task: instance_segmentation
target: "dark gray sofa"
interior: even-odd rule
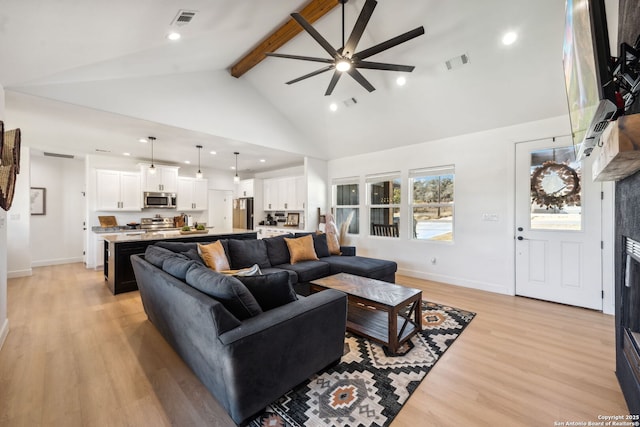
[[[226,276],[206,268],[187,250],[183,254],[152,246],[148,247],[145,255],[132,255],[131,260],[145,311],[150,320],[237,424],[244,423],[286,392],[327,366],[339,361],[343,352],[347,304],[346,295],[340,291],[329,290],[306,297],[295,295],[290,284],[291,273],[277,273],[258,277],[259,281],[277,278],[278,289],[290,289],[282,295],[290,301],[280,306],[260,308],[266,303],[255,300],[247,302],[247,287],[235,277]]]

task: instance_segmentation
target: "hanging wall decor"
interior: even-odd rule
[[[547,161],[535,169],[531,176],[531,192],[532,202],[550,209],[561,209],[566,206],[579,206],[581,202],[580,193],[580,177],[577,171],[566,164],[551,161]]]
[[[20,129],[15,129],[10,131],[4,132],[4,123],[0,120],[0,207],[6,211],[10,209],[13,199],[15,188],[16,177],[19,172],[20,166],[20,144],[21,136]]]

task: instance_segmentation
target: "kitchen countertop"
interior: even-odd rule
[[[191,238],[199,236],[212,235],[210,236],[220,235],[239,234],[251,232],[255,232],[254,230],[238,229],[234,229],[231,231],[215,231],[212,229],[207,229],[208,233],[202,233],[180,234],[179,229],[173,230],[166,230],[154,232],[141,233],[140,230],[130,230],[130,233],[124,232],[112,234],[100,235],[106,241],[115,243],[122,242],[128,242],[143,241],[177,239]]]

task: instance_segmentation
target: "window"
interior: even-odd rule
[[[399,173],[370,176],[366,177],[370,218],[370,235],[374,236],[395,237],[399,237],[400,214],[401,190],[401,183]]]
[[[453,241],[454,193],[454,182],[455,174],[454,165],[416,170],[411,170],[409,174],[411,189],[411,212],[413,224],[413,238],[420,240]]]
[[[358,178],[346,178],[348,179],[335,180],[333,185],[335,221],[339,229],[343,223],[348,220],[351,214],[351,219],[348,231],[349,234],[359,234],[359,189]]]

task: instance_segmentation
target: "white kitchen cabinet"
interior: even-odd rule
[[[177,184],[177,210],[182,211],[190,211],[195,210],[202,211],[207,209],[208,184],[207,179],[199,179],[187,177],[178,177]]]
[[[164,166],[160,165],[155,165],[156,174],[150,173],[149,168],[150,165],[141,165],[141,169],[143,176],[143,188],[145,192],[163,192],[176,193],[178,189],[178,171],[179,167]]]
[[[271,211],[277,210],[280,211],[299,211],[304,210],[305,201],[306,197],[306,193],[303,176],[297,177],[290,177],[270,179],[264,180],[263,186],[264,210]]]
[[[255,183],[255,179],[247,179],[242,181],[238,184],[237,193],[237,198],[248,198],[255,197],[255,188],[254,190]]]
[[[96,211],[142,211],[142,200],[141,181],[140,174],[136,172],[130,172],[106,170],[96,170],[96,205]]]

